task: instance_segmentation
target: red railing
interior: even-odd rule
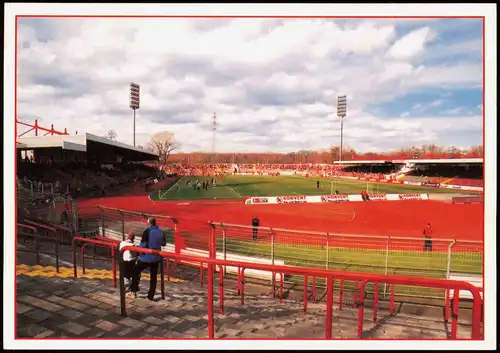
[[[48,255],[55,256],[56,268],[56,272],[59,273],[59,248],[61,241],[61,237],[54,237],[45,235],[41,235],[35,227],[19,223],[16,224],[17,227],[31,230],[34,233],[18,233],[18,235],[27,236],[31,237],[35,239],[35,251],[28,248],[22,249],[17,248],[16,251],[32,253],[36,254],[36,263],[40,265],[40,255],[43,254]],[[53,253],[42,251],[40,251],[40,240],[45,241],[54,242],[54,251]]]
[[[28,229],[36,233],[37,231],[37,229],[33,226],[31,226],[19,223],[16,223],[16,226],[21,228]]]
[[[66,128],[65,128],[63,132],[54,129],[54,125],[52,124],[51,123],[51,128],[49,129],[43,127],[38,124],[38,119],[35,119],[35,120],[34,124],[30,124],[23,122],[20,121],[16,119],[16,124],[19,124],[31,128],[26,131],[22,133],[17,136],[18,138],[34,130],[35,136],[38,136],[38,131],[40,130],[44,132],[46,132],[44,136],[49,135],[50,133],[51,136],[56,135],[69,135]]]
[[[163,257],[168,261],[172,260],[185,263],[199,263],[201,268],[205,263],[208,268],[208,283],[207,287],[208,307],[208,339],[214,339],[213,288],[214,266],[218,266],[221,271],[224,266],[236,267],[241,273],[241,302],[244,303],[244,269],[250,269],[266,271],[273,273],[284,273],[302,276],[311,276],[327,279],[326,313],[325,324],[325,339],[332,339],[333,287],[335,279],[361,282],[360,293],[357,303],[359,308],[358,334],[361,339],[363,325],[364,303],[364,290],[366,283],[370,281],[376,284],[385,283],[392,285],[405,285],[445,289],[454,289],[456,294],[460,290],[466,290],[471,292],[473,299],[473,310],[471,339],[480,340],[481,300],[479,290],[470,283],[458,281],[401,276],[380,275],[337,271],[262,264],[225,260],[218,260],[214,258],[214,242],[211,241],[209,258],[194,256],[179,255],[174,253],[128,246],[121,249],[121,253],[128,250],[144,254],[153,254]],[[458,309],[454,306],[451,338],[456,338],[456,321],[458,317]],[[126,316],[126,308],[124,288],[120,286],[121,292],[120,296],[121,302],[122,315]],[[374,304],[374,320],[376,320],[378,300],[376,296]],[[394,295],[391,295],[392,311],[394,304]],[[223,291],[219,297],[223,298]],[[221,281],[224,275],[220,274]],[[307,301],[306,295],[303,301]],[[304,306],[306,311],[307,302]],[[120,278],[120,283],[124,282]]]
[[[109,248],[111,252],[112,274],[113,287],[117,287],[116,266],[116,252],[118,245],[118,243],[110,241],[106,241],[75,237],[72,241],[72,254],[74,274],[75,280],[78,276],[77,271],[76,248],[78,242],[82,243],[81,253],[82,261],[82,265],[83,269],[85,268],[84,253],[84,247],[87,245],[101,246],[102,247]]]

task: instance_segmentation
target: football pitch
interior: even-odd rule
[[[246,197],[261,196],[326,195],[333,193],[337,190],[341,194],[359,194],[362,190],[366,190],[370,193],[396,194],[401,193],[449,193],[457,194],[457,190],[436,188],[429,188],[398,184],[390,184],[335,178],[306,178],[302,176],[236,176],[230,175],[220,179],[216,179],[216,186],[200,191],[195,190],[192,185],[196,181],[203,182],[204,178],[200,177],[187,176],[183,177],[167,189],[156,191],[151,194],[151,200],[156,201],[179,200],[195,200],[210,199],[231,200],[242,199]],[[321,183],[317,189],[317,181]],[[191,186],[187,186],[190,180]]]
[[[203,182],[203,177],[186,176],[178,179],[166,189],[153,192],[150,197],[154,201],[197,200],[241,200],[242,205],[244,197],[261,196],[322,195],[337,191],[341,194],[359,194],[363,189],[371,193],[442,193],[457,194],[456,190],[432,188],[395,184],[389,184],[334,178],[306,178],[302,176],[226,176],[222,179],[216,179],[216,186],[200,191],[195,190],[192,185],[197,181]],[[426,277],[444,278],[447,270],[447,249],[437,249],[431,253],[423,253],[418,247],[414,251],[390,249],[388,255],[384,249],[372,248],[369,244],[337,247],[330,246],[328,250],[322,247],[303,244],[289,244],[280,242],[275,245],[275,257],[285,261],[285,265],[319,268],[327,268],[333,270]],[[224,248],[228,253],[261,258],[269,258],[271,243],[259,241],[255,242],[243,239],[244,235],[237,232],[227,239]],[[482,272],[482,244],[474,244],[480,249],[471,249],[452,253],[451,270],[463,273],[477,274]],[[396,294],[419,297],[442,298],[441,290],[422,289],[405,286],[396,286]],[[205,248],[207,234],[193,230],[181,231],[182,235],[193,248]],[[293,285],[298,284],[303,279],[292,276],[287,280]],[[218,252],[223,249],[220,237],[217,241]],[[353,288],[354,282],[347,286]],[[318,189],[317,181],[321,181]]]

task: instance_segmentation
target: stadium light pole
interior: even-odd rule
[[[340,163],[342,161],[343,143],[343,120],[346,116],[347,102],[346,95],[342,95],[337,97],[337,115],[341,120],[341,129],[340,131],[341,133],[339,159]]]
[[[130,102],[130,106],[133,110],[133,146],[135,147],[136,143],[135,142],[135,124],[136,110],[139,109],[140,105],[140,85],[135,83],[130,83],[130,92],[129,96]]]

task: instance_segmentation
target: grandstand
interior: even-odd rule
[[[87,133],[82,135],[71,136],[67,135],[23,137],[17,139],[17,166],[19,185],[33,193],[65,193],[74,197],[88,196],[92,194],[105,193],[113,189],[135,182],[143,182],[149,178],[159,177],[157,169],[136,162],[155,160],[159,155],[151,151],[131,146]]]
[[[360,175],[364,177],[379,174],[380,178],[402,180],[409,184],[416,183],[420,184],[424,183],[430,186],[452,188],[457,189],[481,191],[483,186],[483,158],[462,158],[458,159],[426,159],[394,160],[380,161],[376,160],[362,161],[353,161],[335,162],[335,164],[344,166],[342,172],[345,176],[348,173]]]

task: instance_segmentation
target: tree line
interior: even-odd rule
[[[256,163],[267,164],[298,164],[302,163],[325,164],[330,164],[334,161],[340,161],[340,147],[335,145],[327,150],[300,150],[296,152],[284,153],[217,153],[217,154],[197,152],[193,153],[172,153],[167,161],[170,163],[197,164],[218,163],[252,164]],[[383,153],[378,153],[372,152],[364,153],[358,152],[351,147],[343,148],[342,160],[346,161],[351,160],[386,160],[409,159],[417,158],[421,159],[428,158],[476,158],[483,157],[483,146],[473,146],[465,150],[460,150],[454,147],[445,148],[435,145],[424,145],[419,147],[406,148],[391,152]]]
[[[300,150],[296,152],[284,153],[206,153],[202,152],[182,153],[173,153],[180,148],[180,144],[176,141],[173,134],[167,131],[162,131],[151,136],[147,148],[159,154],[160,163],[202,164],[217,163],[252,164],[258,163],[263,164],[299,164],[304,163],[323,164],[330,164],[334,161],[340,161],[340,147],[335,145],[323,150]],[[357,152],[353,147],[344,147],[342,153],[342,160],[346,161],[353,160],[383,160],[439,158],[476,158],[483,157],[483,145],[478,145],[463,149],[459,149],[453,146],[449,147],[444,147],[433,144],[428,144],[417,147],[415,146],[384,153],[369,152],[365,153]],[[111,140],[116,140],[117,136],[116,131],[110,130],[105,137]]]

